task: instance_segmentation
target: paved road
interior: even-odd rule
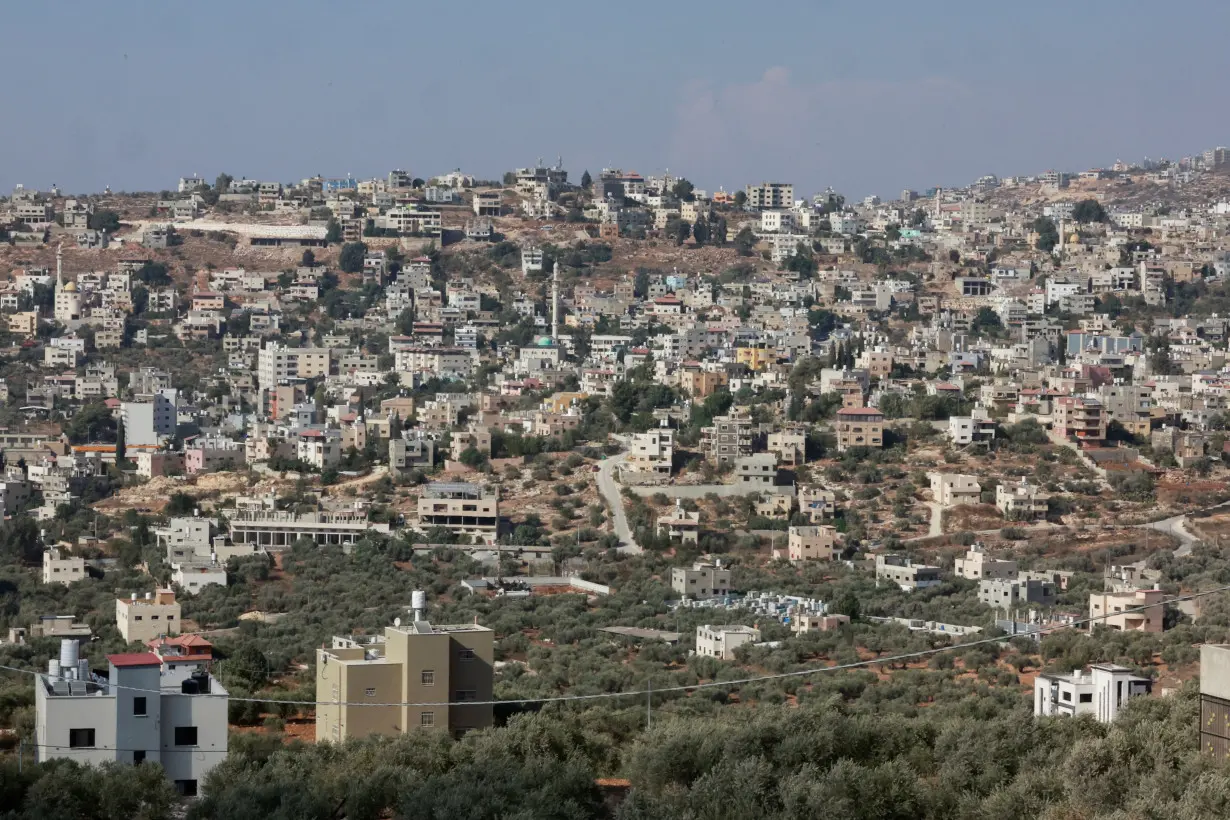
[[[635,541],[634,536],[628,524],[619,485],[614,478],[614,470],[623,460],[626,454],[615,455],[600,462],[597,481],[599,492],[606,501],[611,512],[615,534],[620,542],[619,551],[634,554],[642,553],[642,549]]]
[[[1180,541],[1180,545],[1174,552],[1175,557],[1184,557],[1191,554],[1193,546],[1200,541],[1186,529],[1187,520],[1190,513],[1183,513],[1163,520],[1137,525],[1139,527],[1161,532],[1172,536]],[[1205,512],[1223,508],[1230,506],[1230,500],[1219,504],[1197,510],[1192,512]]]
[[[635,486],[630,488],[639,495],[646,497],[661,493],[670,498],[678,498],[699,499],[709,494],[720,496],[740,496],[763,492],[763,488],[750,485],[733,485],[663,485]],[[786,490],[789,488],[780,488]]]

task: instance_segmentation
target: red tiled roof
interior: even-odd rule
[[[144,652],[142,653],[123,653],[108,655],[107,658],[111,664],[119,668],[149,666],[161,666],[161,660],[157,655],[151,652]]]

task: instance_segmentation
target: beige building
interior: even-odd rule
[[[830,561],[835,557],[837,538],[836,527],[829,525],[812,525],[810,526],[791,526],[788,532],[788,557],[791,562],[810,560]]]
[[[884,415],[876,409],[865,407],[843,408],[837,411],[836,428],[839,453],[858,447],[883,448]]]
[[[731,571],[722,567],[720,560],[712,564],[697,561],[691,568],[671,568],[671,584],[674,591],[682,595],[703,598],[728,595],[730,591]]]
[[[657,520],[657,526],[660,534],[666,537],[673,542],[677,541],[683,544],[697,544],[699,539],[700,525],[700,511],[686,511],[677,503],[670,513],[660,516]]]
[[[494,538],[498,532],[499,524],[498,496],[478,485],[463,483],[436,483],[426,485],[418,501],[419,528],[424,530],[440,527],[459,533],[479,535]]]
[[[1163,590],[1154,589],[1117,592],[1091,593],[1089,601],[1089,617],[1096,620],[1090,624],[1091,629],[1101,624],[1115,630],[1157,633],[1164,631],[1164,608],[1161,602],[1165,597]]]
[[[996,506],[1006,519],[1017,521],[1044,518],[1048,513],[1050,494],[1043,492],[1038,486],[1030,484],[1027,478],[1023,478],[1017,483],[1002,483],[996,486]]]
[[[718,658],[724,660],[735,660],[735,649],[743,645],[759,641],[761,636],[759,630],[753,627],[738,625],[702,625],[697,627],[696,636],[696,655]]]
[[[64,555],[55,547],[44,552],[43,557],[42,579],[44,584],[58,583],[66,586],[86,577],[85,562],[83,558]]]
[[[975,476],[960,474],[930,473],[933,500],[944,508],[965,504],[978,504],[981,496],[981,487]]]
[[[793,614],[791,621],[791,631],[796,634],[818,631],[829,631],[850,623],[850,616],[840,614],[826,615],[814,613]]]
[[[975,543],[970,547],[964,558],[957,558],[954,563],[954,574],[958,577],[972,580],[995,579],[1009,579],[1016,578],[1018,571],[1018,566],[1016,561],[993,559],[985,554],[983,545]]]
[[[132,593],[131,597],[117,599],[116,604],[117,627],[125,641],[145,643],[161,636],[179,634],[181,630],[181,606],[176,600],[174,591],[169,589],[160,589],[155,593],[145,593],[144,597],[140,597],[138,593]]]
[[[789,209],[793,207],[794,201],[793,188],[792,184],[767,182],[756,185],[747,185],[745,190],[748,207],[762,210],[769,209]]]
[[[459,462],[463,453],[472,448],[481,454],[490,457],[492,445],[492,437],[490,431],[478,428],[472,428],[466,431],[453,433],[450,444],[450,460]]]
[[[767,440],[767,450],[777,456],[779,466],[785,469],[793,469],[805,463],[806,434],[801,430],[789,430],[769,434]]]
[[[444,729],[456,735],[493,724],[494,631],[476,624],[436,626],[418,619],[412,624],[385,628],[384,635],[365,642],[335,637],[332,648],[317,650],[316,689],[318,704],[316,715],[316,741],[337,743],[373,735],[394,735],[421,729]]]
[[[631,439],[628,452],[620,468],[621,478],[632,483],[650,483],[668,479],[672,473],[674,433],[669,427],[660,427],[648,432],[634,434]]]

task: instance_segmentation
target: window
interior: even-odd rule
[[[160,618],[160,616],[155,614],[156,615],[151,615],[151,620],[159,620]]]
[[[179,746],[196,746],[198,738],[197,727],[193,726],[181,726],[174,728],[174,745]]]
[[[143,697],[134,697],[133,702],[133,716],[147,716],[147,698],[142,696]]]
[[[376,690],[373,686],[365,689],[365,693],[366,697],[372,698],[376,696]]]
[[[146,758],[146,751],[134,751],[133,756],[133,764],[138,765],[144,762]]]
[[[474,650],[470,648],[461,648],[458,654],[459,660],[465,662],[472,661],[475,657]]]
[[[141,621],[143,620],[143,616],[139,615],[135,615],[134,618],[135,621]]]
[[[91,728],[83,729],[69,729],[69,748],[93,748],[95,745],[95,729]]]
[[[197,796],[197,780],[175,780],[175,789],[180,796],[189,797],[193,797]]]
[[[1061,700],[1067,702],[1071,702],[1072,698],[1072,693],[1069,691],[1062,691],[1061,694]]]
[[[476,690],[457,690],[456,695],[456,700],[460,702],[476,701]]]
[[[434,678],[434,670],[423,670],[421,673],[421,685],[428,686],[433,686],[435,681]]]
[[[1092,693],[1080,693],[1078,699],[1080,703],[1092,703],[1093,697]]]
[[[420,727],[434,727],[435,723],[435,716],[434,712],[426,711],[420,713]]]

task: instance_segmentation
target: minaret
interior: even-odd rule
[[[558,345],[559,333],[559,294],[558,271],[558,262],[553,262],[552,289],[552,342]]]
[[[62,243],[57,245],[56,256],[56,262],[57,280],[56,284],[57,290],[62,289],[64,286],[62,275]]]

